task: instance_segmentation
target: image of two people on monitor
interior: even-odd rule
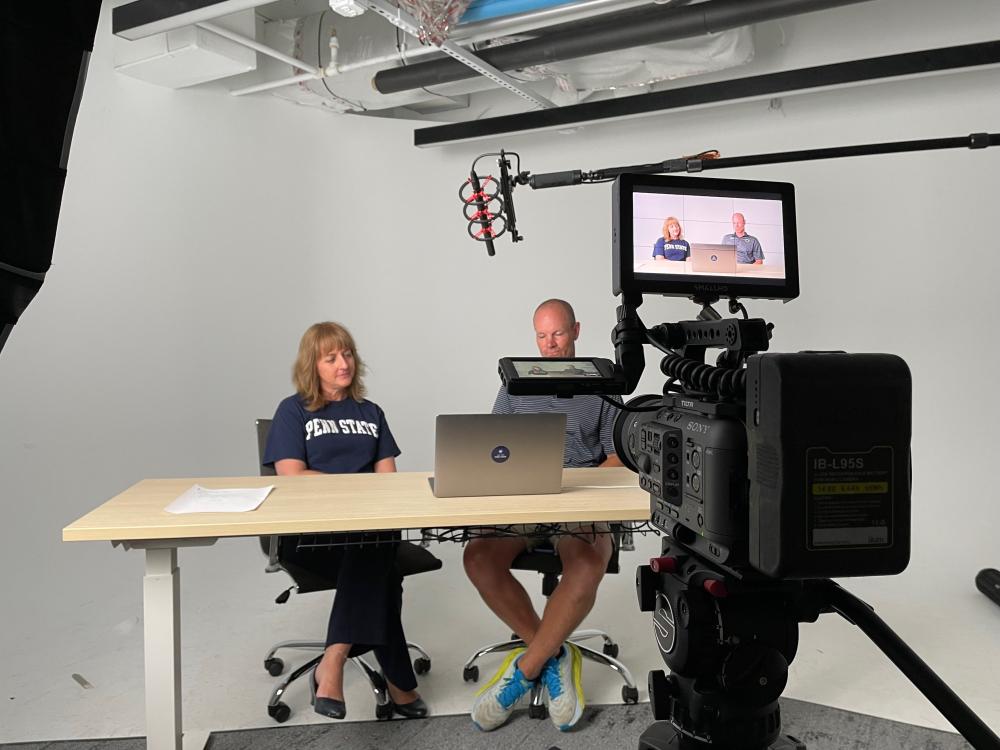
[[[583,377],[599,377],[600,373],[595,369],[593,365],[585,362],[576,364],[557,361],[553,363],[537,362],[523,372],[523,366],[520,362],[515,365],[519,375],[524,376]]]
[[[744,276],[784,279],[784,252],[782,206],[779,200],[665,193],[636,193],[633,202],[633,234],[634,270],[639,273]]]

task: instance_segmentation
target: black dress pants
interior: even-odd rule
[[[300,564],[314,566],[320,563],[331,574],[335,573],[337,586],[329,621],[326,645],[351,644],[349,656],[354,657],[373,651],[387,680],[402,690],[414,690],[417,686],[401,621],[402,593],[402,577],[397,570],[396,563],[399,534],[391,532],[322,535],[324,540],[330,539],[331,545],[309,548],[300,547],[292,554]]]

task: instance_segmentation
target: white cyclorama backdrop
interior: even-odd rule
[[[141,555],[100,544],[60,543],[60,528],[143,477],[249,476],[258,472],[253,419],[268,416],[290,389],[290,368],[301,333],[315,320],[336,319],[352,329],[368,368],[369,396],[383,407],[402,450],[400,470],[430,469],[435,415],[489,411],[496,393],[498,357],[536,354],[530,313],[544,297],[565,297],[575,305],[582,328],[577,354],[612,357],[610,188],[607,184],[515,193],[522,244],[499,239],[495,258],[468,238],[457,192],[475,155],[502,147],[521,153],[523,167],[538,172],[644,163],[718,147],[725,156],[992,131],[1000,121],[999,72],[989,70],[789,97],[778,106],[746,103],[593,126],[570,134],[540,133],[423,151],[411,147],[412,122],[325,115],[264,97],[230,98],[222,86],[171,92],[112,73],[106,4],[75,136],[51,274],[0,354],[0,594],[2,598],[0,741],[142,734]],[[1000,566],[995,472],[999,402],[994,326],[1000,259],[995,240],[1000,149],[921,153],[730,170],[718,177],[786,181],[796,185],[802,295],[797,301],[748,303],[750,313],[775,323],[773,351],[830,350],[898,353],[913,373],[913,555],[902,576],[847,581],[994,727],[1000,725],[1000,610],[972,586],[979,568]],[[271,725],[262,708],[271,682],[259,664],[267,644],[323,631],[327,603],[273,605],[285,581],[265,576],[255,540],[181,551],[185,700],[188,728],[225,729],[241,724]],[[945,721],[856,628],[829,614],[806,626],[785,695],[945,729]],[[981,41],[1000,25],[997,3],[886,0],[782,23],[790,49],[827,49],[831,60],[883,52],[889,28],[899,50]],[[458,546],[440,545],[446,569],[407,583],[406,628],[437,660],[421,688],[437,712],[468,707],[473,692],[457,674],[469,647],[504,635],[464,580]],[[645,671],[660,667],[648,615],[637,611],[631,571],[657,547],[648,537],[637,554],[623,554],[623,574],[605,581],[592,620],[613,630],[645,696]],[[698,310],[687,300],[647,299],[640,310],[646,324],[693,318]],[[588,667],[588,695],[613,701],[617,686]],[[657,359],[651,350],[639,393],[658,390]],[[364,693],[348,693],[353,717],[369,716]],[[310,720],[303,687],[294,696],[296,719]],[[525,578],[536,595],[541,581]]]
[[[781,201],[742,197],[730,197],[636,192],[633,197],[633,225],[634,265],[638,266],[652,259],[654,245],[659,238],[664,237],[665,222],[668,217],[676,218],[682,232],[680,238],[692,243],[724,244],[726,236],[734,233],[733,217],[737,212],[745,216],[745,233],[758,239],[764,253],[764,265],[783,267],[785,251]]]

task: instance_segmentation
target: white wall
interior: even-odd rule
[[[370,367],[370,396],[384,407],[403,452],[401,470],[429,469],[434,414],[488,410],[497,387],[496,358],[533,352],[530,311],[545,296],[571,299],[583,324],[579,353],[608,356],[616,300],[610,296],[610,188],[595,186],[515,193],[523,244],[499,240],[495,259],[466,237],[457,190],[474,156],[503,144],[534,172],[640,163],[716,147],[726,155],[996,131],[998,71],[983,71],[786,98],[780,111],[752,103],[590,127],[571,135],[543,133],[431,150],[415,150],[408,122],[330,116],[265,98],[229,98],[219,88],[170,92],[112,74],[106,8],[73,146],[52,272],[0,355],[0,586],[4,603],[0,683],[23,684],[37,666],[64,680],[94,640],[135,637],[141,557],[100,545],[60,543],[60,528],[143,477],[253,474],[257,470],[252,422],[290,392],[289,369],[300,332],[317,319],[336,319],[350,326]],[[903,576],[851,582],[973,706],[1000,724],[1000,655],[961,650],[974,630],[994,645],[1000,612],[971,586],[977,569],[1000,566],[994,474],[998,409],[993,321],[1000,260],[994,237],[1000,149],[927,153],[734,170],[718,176],[792,181],[797,188],[802,297],[791,304],[753,303],[750,311],[776,323],[774,348],[896,352],[908,361],[914,377],[913,560]],[[943,722],[854,630],[831,621],[807,628],[788,694],[864,710],[874,689],[881,702],[869,712],[942,726]],[[948,4],[881,0],[885,36],[904,7],[931,45],[970,41],[1000,26],[998,5],[970,0]],[[210,554],[186,553],[203,585],[223,591],[251,555],[248,547],[221,546]],[[680,300],[648,300],[641,310],[647,324],[691,316],[696,308]],[[16,724],[23,701],[0,708],[11,739],[49,739],[46,724]],[[658,386],[652,353],[642,389]],[[833,40],[854,30],[847,25],[826,30]],[[71,646],[56,636],[75,631]]]

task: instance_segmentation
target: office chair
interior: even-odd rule
[[[581,629],[572,633],[567,640],[577,645],[583,657],[614,670],[625,681],[621,691],[622,699],[626,704],[638,702],[638,690],[630,672],[618,659],[619,647],[606,632],[594,629]],[[542,574],[542,593],[548,599],[558,584],[562,569],[561,562],[551,542],[546,542],[518,555],[511,564],[511,569],[535,571]],[[525,642],[512,632],[510,640],[492,644],[479,649],[463,665],[463,680],[475,682],[479,680],[479,668],[476,662],[484,655],[504,652],[525,646]],[[612,525],[613,550],[605,573],[619,574],[619,550],[634,550],[631,532],[624,530],[619,525]],[[537,683],[532,689],[529,707],[529,717],[543,719],[547,717],[547,709],[542,698],[541,686]],[[579,644],[580,642],[601,637],[604,642],[600,652]]]
[[[336,570],[332,570],[331,549],[322,545],[332,540],[332,534],[311,534],[307,535],[260,536],[260,546],[269,560],[264,572],[270,573],[284,571],[292,578],[293,586],[279,594],[275,601],[279,604],[285,603],[293,590],[299,594],[336,589]],[[273,691],[267,705],[268,715],[281,724],[291,716],[291,708],[281,700],[290,684],[304,675],[308,675],[319,662],[325,649],[325,641],[288,640],[275,644],[265,656],[264,667],[271,676],[280,676],[285,668],[284,661],[275,655],[281,649],[318,650],[319,655],[294,669]],[[397,569],[403,577],[440,569],[443,562],[421,546],[405,541],[398,543]],[[375,717],[381,721],[392,718],[393,710],[384,677],[361,656],[348,659],[368,680],[375,699]],[[272,420],[260,419],[256,422],[260,475],[265,476],[275,475],[275,470],[263,464],[264,451]],[[418,645],[408,641],[407,646],[418,655],[413,664],[416,675],[426,674],[431,668],[430,656]],[[296,554],[302,542],[312,545],[310,554]]]

